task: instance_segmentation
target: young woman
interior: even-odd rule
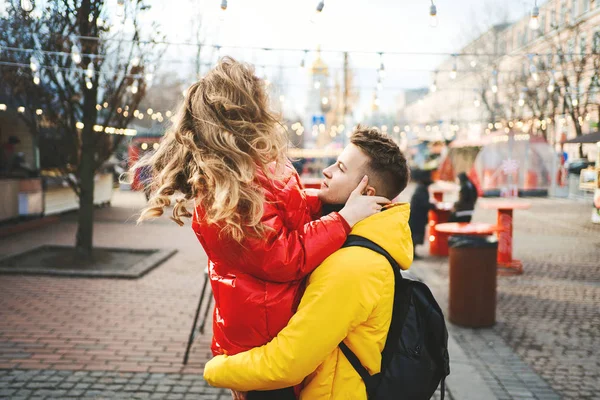
[[[174,127],[168,132],[154,155],[141,163],[151,165],[154,191],[147,207],[142,213],[140,220],[162,215],[174,195],[180,195],[174,204],[172,220],[183,226],[183,218],[192,218],[192,227],[209,258],[209,275],[215,299],[212,350],[214,354],[234,354],[268,343],[285,326],[295,311],[303,290],[303,279],[331,254],[340,248],[354,224],[380,210],[390,200],[380,197],[361,195],[367,184],[367,176],[359,185],[343,209],[318,219],[321,205],[317,197],[303,191],[297,174],[286,158],[287,139],[278,119],[269,109],[265,83],[255,75],[251,66],[226,57],[203,78],[190,87]],[[294,396],[291,389],[282,393],[277,393],[274,398],[283,399]],[[196,203],[193,212],[187,209],[188,202]],[[258,397],[249,394],[248,398],[267,398],[264,392]]]

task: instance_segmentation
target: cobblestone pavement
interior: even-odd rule
[[[197,304],[207,260],[203,251],[189,227],[181,228],[166,219],[136,226],[134,215],[144,203],[144,197],[138,193],[116,193],[113,199],[113,207],[96,210],[95,246],[141,248],[178,248],[178,253],[139,280],[67,278],[42,276],[0,275],[0,368],[109,371],[164,373],[201,373],[205,362],[209,357],[210,329],[194,343],[188,366],[182,368],[182,361],[194,311]],[[70,244],[74,242],[75,232],[74,215],[68,214],[57,224],[0,240],[0,257],[44,244]]]
[[[231,400],[230,391],[209,387],[200,375],[188,374],[134,373],[107,371],[64,371],[42,370],[0,370],[0,398],[13,400],[54,399],[65,399],[69,398],[86,399],[155,399],[176,400],[180,399],[207,400]]]
[[[90,279],[0,275],[0,398],[65,398],[70,396],[80,398],[178,398],[213,399],[230,398],[227,392],[207,387],[201,376],[203,366],[209,356],[210,329],[195,341],[187,368],[181,362],[201,286],[206,257],[188,227],[180,228],[166,219],[138,226],[133,221],[144,197],[138,193],[121,193],[115,196],[112,208],[96,210],[95,246],[145,248],[178,248],[176,255],[141,279],[133,280]],[[563,200],[534,199],[531,210],[515,212],[515,255],[524,262],[525,272],[521,277],[499,277],[497,325],[487,333],[449,328],[465,352],[481,361],[482,375],[498,398],[557,398],[544,382],[566,398],[600,399],[600,363],[593,353],[600,345],[600,228],[589,223],[591,207],[587,204]],[[75,231],[74,216],[65,216],[59,224],[0,240],[0,257],[46,244],[68,244],[73,242]],[[447,288],[447,260],[427,258],[414,269],[426,269]],[[484,347],[492,341],[502,354],[502,364],[494,365]],[[477,210],[474,220],[494,222],[493,211]],[[531,368],[544,379],[538,381]],[[526,385],[529,393],[517,391]],[[512,364],[510,371],[498,370]],[[508,344],[508,353],[501,347]]]
[[[564,399],[600,399],[600,358],[596,355],[600,344],[600,247],[600,226],[590,223],[591,207],[589,203],[557,199],[528,199],[532,204],[531,209],[514,213],[514,256],[524,263],[524,275],[509,277],[498,277],[497,323],[491,332],[462,330],[456,338],[467,353],[471,349],[473,357],[485,353],[485,340],[480,335],[495,335],[507,343],[521,359],[544,379]],[[518,368],[498,374],[490,358],[480,357],[483,366],[488,363],[482,370],[493,385],[497,384],[495,392],[501,398],[519,398],[502,389],[506,382],[514,387],[519,380],[527,387]],[[428,257],[415,265],[415,272],[424,269],[435,272],[442,280],[445,291],[443,296],[447,297],[448,274],[447,259]],[[496,223],[495,212],[477,208],[473,221]],[[531,391],[532,398],[552,398],[552,394],[541,386],[539,392]],[[420,248],[418,252],[425,254],[428,249]]]

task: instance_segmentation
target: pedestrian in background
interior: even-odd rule
[[[215,300],[212,349],[214,355],[225,354],[231,355],[267,344],[287,324],[296,309],[304,289],[304,278],[343,244],[353,225],[377,212],[390,201],[382,197],[362,195],[369,181],[365,175],[342,210],[318,219],[322,205],[316,194],[307,194],[302,189],[298,175],[287,158],[287,136],[279,120],[270,110],[265,82],[255,75],[253,66],[225,57],[204,77],[189,88],[173,129],[166,134],[155,154],[141,161],[137,167],[151,165],[154,190],[147,206],[142,212],[139,221],[162,215],[165,207],[171,204],[173,195],[178,195],[171,219],[183,226],[183,218],[192,218],[192,227],[209,258],[209,276]],[[247,398],[295,399],[293,388],[288,388],[269,393],[249,392]],[[195,206],[191,212],[186,206],[193,201]]]
[[[414,192],[411,198],[410,205],[411,209],[409,221],[409,225],[411,229],[413,245],[413,251],[414,259],[422,258],[416,254],[416,245],[420,245],[424,244],[425,232],[428,221],[428,212],[436,208],[436,204],[430,201],[429,186],[433,183],[428,172],[429,171],[418,171],[413,174],[413,179],[417,184]]]
[[[449,222],[462,222],[469,223],[471,221],[478,195],[475,185],[471,182],[466,173],[463,172],[458,175],[458,182],[460,186],[459,198],[455,203],[453,207],[452,213],[449,219]]]

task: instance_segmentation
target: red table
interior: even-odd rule
[[[456,184],[447,182],[439,181],[429,186],[429,191],[435,200],[439,202],[443,201],[444,194],[447,193],[457,192],[458,188]]]
[[[448,256],[448,235],[439,235],[436,228],[438,224],[446,223],[449,219],[453,205],[452,203],[437,203],[437,208],[434,210],[430,210],[428,215],[429,225],[429,244],[430,254],[436,256]]]
[[[510,275],[521,274],[523,271],[523,266],[521,261],[512,258],[513,238],[513,210],[520,209],[527,209],[531,207],[531,203],[517,200],[496,200],[492,201],[480,202],[481,207],[485,209],[498,209],[498,267],[500,275]]]
[[[301,178],[301,182],[304,188],[319,189],[321,188],[321,185],[323,181],[323,178]]]
[[[436,227],[437,232],[447,235],[459,235],[482,236],[489,236],[493,234],[498,230],[497,226],[486,223],[472,222],[470,223],[448,223],[438,224]]]

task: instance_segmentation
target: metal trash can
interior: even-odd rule
[[[495,236],[456,236],[449,237],[449,320],[455,324],[467,327],[487,327],[495,324],[496,304],[497,264],[497,250],[498,244]]]

